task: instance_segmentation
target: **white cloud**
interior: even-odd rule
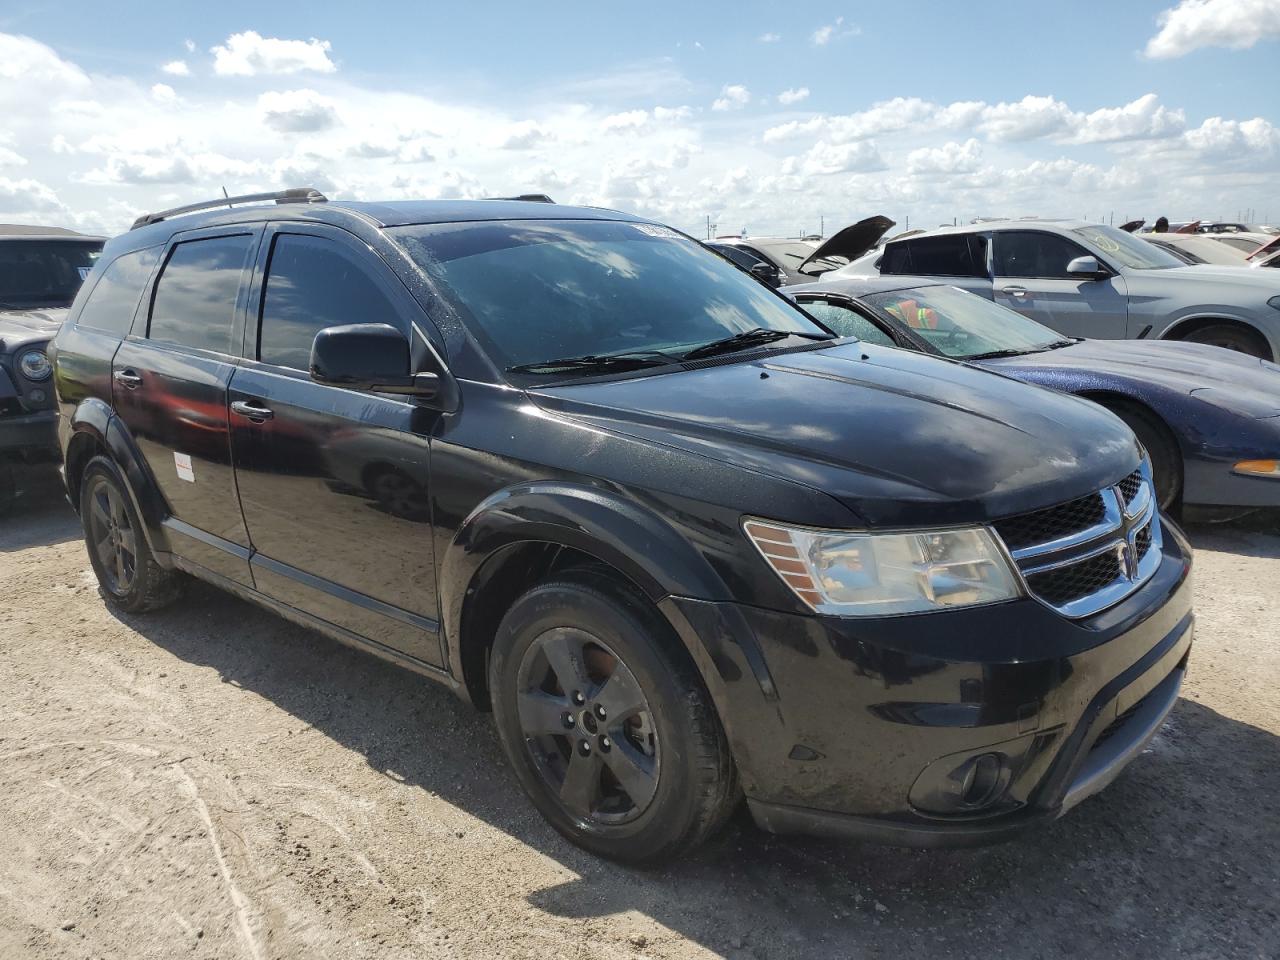
[[[54,191],[45,184],[33,179],[14,180],[0,177],[0,214],[8,218],[19,218],[38,217],[43,214],[64,212],[65,208]]]
[[[287,133],[317,132],[333,126],[338,122],[337,113],[333,101],[310,89],[263,93],[258,97],[257,105],[263,123],[278,132]]]
[[[771,32],[766,32],[757,38],[759,43],[776,43],[780,41],[781,37],[779,34]]]
[[[197,46],[193,39],[184,39],[184,46],[188,53],[193,53],[197,50]]]
[[[549,133],[534,121],[522,121],[511,125],[498,144],[503,149],[519,150],[528,149],[539,145],[549,139]]]
[[[650,115],[648,111],[642,109],[638,109],[605,116],[600,125],[605,131],[624,130],[635,130],[648,124],[650,120]]]
[[[254,30],[230,35],[223,45],[213,47],[210,52],[214,54],[214,73],[224,76],[242,76],[290,74],[306,71],[332,73],[337,69],[329,56],[330,42],[312,38],[308,40],[289,40],[263,37]]]
[[[1203,47],[1249,48],[1261,41],[1280,38],[1280,4],[1273,0],[1182,0],[1176,7],[1165,10],[1158,15],[1159,30],[1149,41],[1145,49],[1146,56],[1155,59],[1177,58]]]
[[[777,99],[780,104],[787,105],[792,105],[800,102],[808,98],[810,94],[809,88],[805,87],[786,89],[777,95]]]
[[[739,84],[725,85],[721,91],[721,96],[713,102],[712,107],[713,111],[726,111],[740,109],[748,104],[751,99],[751,94],[746,86]]]
[[[1220,117],[1206,119],[1198,128],[1187,131],[1183,139],[1186,145],[1199,154],[1211,157],[1245,156],[1268,158],[1280,154],[1280,130],[1265,119],[1259,118],[1243,121],[1226,120]]]
[[[991,140],[1012,142],[1027,141],[1067,133],[1073,128],[1075,115],[1066,104],[1051,96],[1040,96],[1028,95],[1018,102],[1002,103],[986,107],[983,111],[979,129]]]
[[[177,97],[173,88],[166,84],[158,83],[151,86],[151,94],[153,99],[162,103],[170,103],[176,101]]]
[[[177,76],[190,76],[190,70],[188,65],[184,60],[178,59],[166,63],[161,66],[161,71],[167,74]]]
[[[9,148],[0,145],[0,167],[6,167],[25,166],[27,162],[26,158]]]
[[[924,176],[952,176],[957,174],[973,172],[978,169],[982,158],[982,146],[976,139],[971,138],[962,143],[948,142],[939,147],[922,147],[907,153],[906,169],[909,174]]]
[[[850,172],[868,172],[884,170],[887,166],[873,142],[863,141],[841,144],[831,144],[820,140],[803,157],[800,164],[802,171],[809,175],[823,175]]]
[[[1079,117],[1072,141],[1078,143],[1101,143],[1140,139],[1155,139],[1179,135],[1186,127],[1186,119],[1183,111],[1169,109],[1160,105],[1155,94],[1149,93],[1121,107],[1100,109]]]
[[[812,44],[816,46],[826,46],[834,40],[857,35],[861,33],[860,27],[852,24],[845,26],[844,16],[836,17],[834,22],[820,27],[812,33],[810,39]]]

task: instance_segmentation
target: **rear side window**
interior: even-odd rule
[[[997,276],[1013,278],[1078,279],[1067,272],[1067,264],[1075,258],[1090,255],[1087,250],[1073,242],[1055,234],[1033,231],[1009,231],[996,234],[995,266]]]
[[[303,370],[308,370],[312,343],[317,332],[329,326],[368,322],[397,324],[397,313],[391,302],[365,270],[332,241],[312,236],[280,234],[274,242],[264,291],[257,358],[266,363]]]
[[[253,240],[252,235],[237,235],[188,241],[176,244],[157,282],[150,320],[149,337],[153,340],[222,353],[231,353],[231,335],[238,293]]]
[[[804,309],[839,335],[849,337],[855,337],[862,341],[885,346],[897,346],[893,339],[872,321],[849,307],[827,301],[801,301]]]
[[[77,321],[77,325],[102,331],[123,337],[128,333],[141,295],[162,251],[162,246],[123,254],[109,264],[93,287]]]
[[[976,234],[954,234],[931,237],[921,237],[886,245],[880,268],[882,274],[937,276],[987,277],[986,238]]]

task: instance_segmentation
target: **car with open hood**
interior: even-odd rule
[[[1115,413],[1132,428],[1149,454],[1161,508],[1177,512],[1185,507],[1204,518],[1222,519],[1262,508],[1280,507],[1280,365],[1199,344],[1158,341],[1108,342],[1066,337],[1003,306],[930,278],[894,277],[832,279],[788,289],[787,293],[832,330],[865,340],[972,363],[1001,374],[1090,399]]]
[[[50,380],[53,371],[45,351],[104,243],[102,238],[91,237],[61,228],[0,223],[0,511],[6,507],[12,494],[11,465],[15,462],[52,461],[58,456],[54,394]]]
[[[886,231],[894,225],[893,220],[877,215],[847,226],[825,240],[769,238],[720,237],[707,242],[707,246],[772,286],[809,282],[825,273],[842,268],[875,246]],[[762,269],[760,263],[773,267],[774,274]]]
[[[206,202],[146,216],[108,244],[54,344],[65,479],[105,601],[137,613],[169,604],[192,576],[446,685],[493,717],[516,782],[555,828],[587,850],[629,861],[655,860],[688,852],[745,801],[762,827],[928,845],[999,841],[1054,819],[1103,788],[1150,740],[1177,698],[1193,639],[1189,546],[1157,506],[1149,464],[1126,424],[1094,404],[965,365],[845,338],[678,230],[615,211],[519,201],[332,202],[308,189]],[[423,750],[440,749],[448,727],[422,717]]]
[[[1064,220],[1013,220],[944,228],[889,241],[874,264],[832,270],[828,278],[869,274],[933,277],[951,283],[1019,312],[1063,334],[1101,340],[1162,339],[1212,344],[1270,360],[1280,356],[1280,274],[1244,267],[1192,265],[1130,233],[1104,224]]]

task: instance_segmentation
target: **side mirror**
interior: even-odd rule
[[[1066,273],[1089,279],[1101,279],[1110,275],[1109,271],[1104,268],[1094,256],[1082,256],[1074,259],[1069,262],[1066,269]]]
[[[752,276],[761,282],[773,288],[780,287],[782,279],[779,270],[775,267],[769,264],[763,262],[759,262],[752,265],[749,272]]]
[[[426,399],[436,397],[442,390],[442,377],[436,373],[411,373],[410,345],[403,333],[391,325],[380,323],[362,323],[325,328],[318,333],[313,342],[310,361],[310,377],[318,383],[352,389],[417,396]]]

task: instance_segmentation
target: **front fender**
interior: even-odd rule
[[[455,675],[462,676],[461,624],[469,590],[480,580],[485,563],[516,544],[543,543],[572,548],[611,566],[637,585],[666,616],[665,598],[677,597],[711,601],[732,601],[731,592],[706,557],[661,516],[620,495],[584,485],[549,481],[523,484],[501,490],[481,502],[464,521],[440,558],[440,607],[448,661]],[[706,647],[707,638],[696,638],[673,624],[716,695],[719,684],[707,675],[709,666],[723,674],[727,660]],[[754,674],[762,689],[772,693],[772,680],[753,636],[734,636],[750,674]]]

